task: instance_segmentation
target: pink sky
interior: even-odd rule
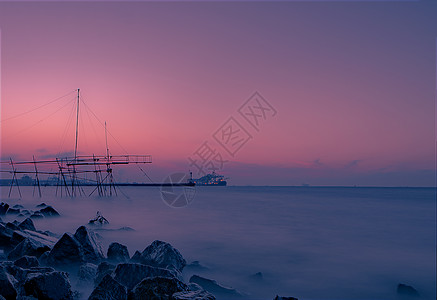
[[[113,154],[151,154],[155,161],[150,171],[157,181],[170,172],[191,170],[187,158],[206,141],[214,142],[213,134],[231,115],[237,118],[254,137],[231,158],[217,143],[217,148],[229,162],[219,172],[231,177],[230,184],[298,185],[305,183],[325,185],[434,185],[435,138],[434,134],[436,43],[435,2],[316,2],[308,3],[294,2],[162,3],[150,2],[108,3],[0,2],[1,58],[1,145],[2,159],[25,159],[72,151],[74,144],[74,126],[66,127],[74,102],[60,110],[73,96],[12,120],[6,119],[44,104],[80,87],[83,100],[102,121],[107,121],[109,130],[124,149],[110,136],[109,143]],[[266,120],[257,132],[239,116],[237,110],[256,90],[278,111],[275,116]],[[82,109],[79,145],[80,153],[104,154],[104,129]],[[37,123],[58,109],[58,114]],[[134,175],[123,174],[128,179],[135,179]]]

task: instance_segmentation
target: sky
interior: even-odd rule
[[[105,154],[105,132],[103,122],[107,121],[108,145],[112,154],[151,154],[154,162],[144,167],[156,183],[172,172],[193,171],[195,177],[212,168],[229,178],[230,185],[300,185],[435,186],[435,116],[437,3],[433,1],[416,1],[216,2],[60,2],[16,2],[0,1],[1,101],[1,160],[29,160],[72,154],[74,147],[76,88],[81,90],[78,154]],[[117,170],[118,181],[143,181],[145,176],[134,169]]]

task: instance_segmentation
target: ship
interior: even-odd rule
[[[213,172],[197,179],[192,179],[192,182],[197,186],[226,186],[227,184],[226,178],[222,175],[217,174],[214,170]]]

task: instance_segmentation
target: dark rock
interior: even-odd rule
[[[46,206],[46,207],[39,210],[39,212],[45,216],[46,217],[52,217],[61,215],[54,209],[54,208],[50,206]]]
[[[273,299],[276,300],[298,300],[297,298],[293,297],[286,297],[278,296],[278,295]]]
[[[413,287],[405,284],[398,284],[397,288],[397,292],[398,294],[413,297],[419,297],[420,295],[417,290]]]
[[[9,300],[10,299],[16,299],[17,293],[17,292],[13,284],[15,280],[12,276],[8,274],[3,266],[0,266],[0,295]]]
[[[44,218],[44,215],[41,213],[37,211],[38,212],[34,212],[30,217],[30,218],[35,219],[39,219]]]
[[[91,294],[88,300],[100,300],[105,299],[112,300],[110,299],[119,300],[127,300],[127,292],[126,288],[115,280],[109,275],[106,275],[101,281]]]
[[[183,291],[187,291],[187,285],[181,281],[175,278],[161,277],[152,277],[150,278],[146,278],[136,285],[135,287],[129,295],[129,299],[135,300],[150,299],[157,299],[168,300],[172,299],[171,296],[175,293]]]
[[[73,299],[73,294],[71,290],[71,285],[68,278],[66,273],[62,272],[54,271],[55,272],[46,273],[33,276],[29,277],[24,284],[24,288],[26,295],[35,297],[39,299],[51,299],[55,300],[62,299]]]
[[[216,300],[215,296],[211,294],[204,290],[197,290],[195,291],[186,291],[174,293],[171,298],[173,300]]]
[[[24,256],[20,258],[19,257],[16,261],[15,259],[14,265],[15,265],[24,269],[28,269],[32,267],[39,267],[39,263],[37,258],[34,256]]]
[[[39,264],[44,266],[48,265],[48,258],[50,251],[47,251],[45,252],[38,258]]]
[[[25,207],[23,205],[17,204],[15,205],[11,208],[18,209],[22,209]]]
[[[89,221],[89,224],[92,225],[104,225],[109,224],[109,221],[105,218],[103,217],[99,211],[97,211],[96,216],[95,218]]]
[[[174,269],[178,271],[182,271],[186,264],[185,260],[177,249],[176,249],[168,243],[156,240],[144,250],[141,255],[141,263],[158,267],[170,269]]]
[[[2,202],[0,205],[0,215],[5,215],[7,212],[9,208],[9,204]]]
[[[11,222],[7,222],[9,223],[6,223],[6,227],[12,230],[19,230],[18,226],[16,225],[19,225]]]
[[[85,263],[79,267],[78,274],[79,285],[80,284],[93,284],[94,278],[96,277],[97,271],[97,265],[90,263]]]
[[[97,238],[93,232],[88,230],[85,226],[81,226],[75,231],[74,237],[80,244],[82,248],[83,252],[84,260],[88,262],[100,262],[104,257],[103,251],[100,244],[97,242]]]
[[[81,245],[71,234],[65,233],[61,238],[54,246],[48,255],[47,260],[48,265],[58,266],[79,265],[85,262]]]
[[[141,253],[139,251],[135,251],[135,252],[131,259],[130,258],[130,262],[137,263],[141,263]]]
[[[20,209],[10,208],[9,208],[7,212],[7,214],[14,215],[18,215],[20,213]]]
[[[243,296],[242,294],[235,289],[231,288],[225,287],[219,284],[214,280],[209,279],[196,275],[194,275],[190,278],[189,282],[196,283],[202,287],[202,288],[211,293],[218,296],[229,298],[239,298]]]
[[[0,224],[0,247],[3,248],[9,248],[10,246],[10,241],[12,237],[13,233],[13,229],[12,231],[11,229],[6,227],[4,224]]]
[[[105,262],[103,262],[99,264],[97,268],[97,273],[95,277],[94,282],[95,286],[97,286],[100,282],[106,275],[111,274],[114,270],[116,266],[112,264]]]
[[[36,205],[36,208],[43,208],[48,206],[48,205],[44,203],[40,203],[42,204]]]
[[[158,276],[163,277],[170,277],[179,278],[178,274],[175,271],[146,265],[131,263],[121,263],[123,264],[118,264],[116,268],[113,273],[114,279],[125,286],[129,290],[131,290],[146,277],[154,277]]]
[[[29,230],[25,229],[27,230],[19,231],[14,231],[11,238],[10,242],[13,246],[17,245],[25,239],[28,239],[38,244],[41,244],[48,247],[48,248],[52,248],[56,242],[58,240],[57,239],[38,232]]]
[[[121,262],[125,262],[129,261],[129,254],[128,250],[126,246],[115,242],[114,242],[109,245],[107,253],[107,257],[109,261],[117,262],[117,263]]]
[[[40,257],[42,254],[50,249],[48,246],[34,240],[27,238],[20,243],[8,254],[8,258],[12,260],[14,260],[26,255]]]
[[[32,220],[33,219],[27,218],[25,220],[21,222],[18,226],[19,229],[24,230],[28,229],[26,230],[36,231],[36,229]]]

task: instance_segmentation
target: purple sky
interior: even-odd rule
[[[1,56],[1,132],[2,159],[26,159],[73,151],[73,127],[67,124],[73,107],[62,101],[15,119],[6,119],[44,104],[77,88],[81,89],[83,100],[101,120],[106,120],[112,135],[109,140],[112,154],[151,154],[155,160],[148,170],[156,182],[173,171],[197,170],[187,161],[205,141],[227,161],[218,172],[230,177],[229,184],[299,185],[303,183],[327,185],[430,186],[435,185],[435,115],[437,2],[433,1],[254,2],[167,2],[163,3],[151,2],[0,2]],[[82,109],[79,150],[83,154],[104,154],[104,132],[86,109]],[[213,136],[232,116],[252,137],[231,156]],[[257,90],[277,113],[269,112],[256,131],[237,111]],[[141,175],[127,171],[117,174],[121,180],[143,180]]]

